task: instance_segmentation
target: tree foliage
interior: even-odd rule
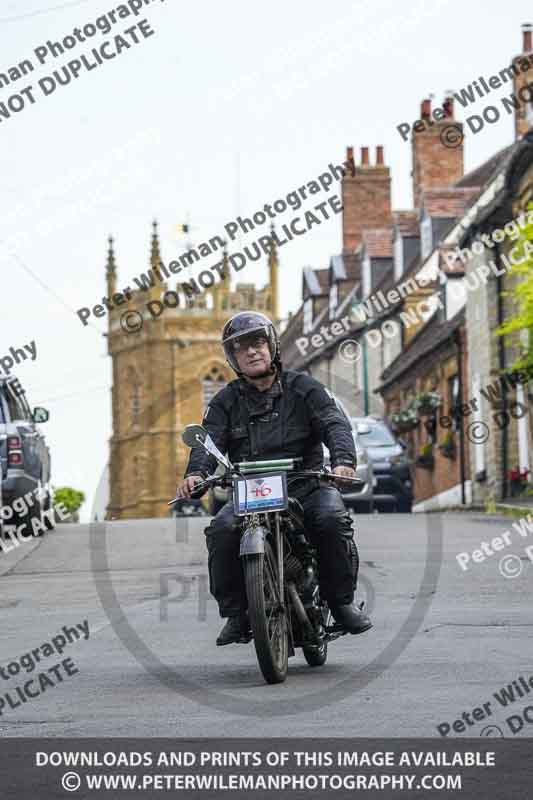
[[[496,331],[500,336],[527,331],[527,341],[521,340],[521,354],[513,366],[516,369],[522,369],[533,366],[533,221],[523,227],[514,249],[516,254],[515,260],[522,262],[513,265],[509,271],[511,275],[520,276],[512,290],[503,294],[513,298],[515,307],[515,313],[507,319]],[[527,211],[533,211],[533,202],[529,202]]]
[[[81,506],[85,500],[85,496],[83,492],[74,489],[70,487],[60,487],[54,489],[54,506],[60,503],[73,515]]]

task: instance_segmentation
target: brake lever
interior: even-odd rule
[[[167,503],[168,506],[174,505],[179,502],[195,499],[200,499],[199,497],[195,497],[196,493],[205,491],[213,483],[212,479],[208,479],[196,485],[193,490],[190,494],[190,498],[175,498]]]

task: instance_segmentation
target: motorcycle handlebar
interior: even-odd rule
[[[350,478],[337,475],[332,472],[328,472],[324,470],[305,470],[290,473],[290,477],[316,477],[323,480],[335,481],[339,481],[343,483],[349,483],[361,486],[365,483],[360,478]],[[223,486],[227,481],[227,475],[211,477],[197,484],[191,492],[191,499],[198,499],[209,487],[218,485]],[[166,504],[173,505],[184,498],[175,498]],[[245,478],[246,477],[254,477],[251,475],[241,475],[237,473],[232,473],[237,477]]]

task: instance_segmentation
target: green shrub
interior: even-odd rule
[[[74,489],[70,487],[60,487],[58,488],[54,488],[54,498],[53,502],[55,506],[60,503],[67,509],[70,514],[74,514],[81,506],[85,500],[85,496],[83,492]]]

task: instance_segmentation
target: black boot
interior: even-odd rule
[[[216,641],[216,646],[223,646],[232,643],[248,643],[252,638],[249,621],[247,614],[239,614],[228,618]]]
[[[346,604],[348,605],[332,606],[330,609],[336,622],[340,625],[347,631],[352,634],[359,634],[368,630],[372,627],[372,623],[369,617],[362,611],[352,604]]]

